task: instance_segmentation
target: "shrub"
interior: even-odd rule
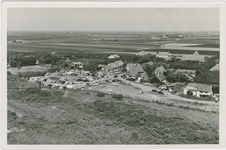
[[[189,96],[193,96],[193,92],[189,90],[187,92],[188,97]]]
[[[97,95],[99,97],[104,97],[105,95],[106,94],[102,92],[98,92]]]
[[[65,86],[63,86],[63,90],[66,90],[68,88]]]
[[[123,96],[122,94],[113,94],[112,98],[114,98],[118,100],[120,100],[124,97]]]

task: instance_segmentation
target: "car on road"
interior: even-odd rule
[[[117,78],[119,76],[115,75],[114,74],[114,78]]]
[[[158,91],[158,93],[163,95],[165,94],[161,91]]]
[[[119,84],[115,82],[113,82],[112,85],[119,86]]]
[[[143,94],[143,91],[140,91],[139,94]]]
[[[153,89],[152,92],[159,92],[157,90]]]

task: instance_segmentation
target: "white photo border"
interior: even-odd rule
[[[25,150],[36,149],[52,149],[56,150],[61,149],[67,150],[72,149],[220,149],[225,148],[226,134],[225,124],[226,118],[225,104],[226,92],[225,86],[226,80],[226,69],[225,65],[226,51],[225,53],[226,47],[226,38],[226,2],[197,2],[191,1],[193,2],[2,2],[2,19],[1,50],[1,90],[1,109],[2,117],[1,122],[2,128],[1,132],[2,146],[3,149],[21,149]],[[10,8],[219,8],[220,18],[220,95],[219,120],[219,144],[206,144],[208,145],[202,144],[196,145],[192,144],[180,145],[8,145],[7,142],[7,9]]]

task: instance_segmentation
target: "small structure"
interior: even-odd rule
[[[167,52],[158,52],[156,55],[157,58],[162,58],[166,60],[170,59],[171,57],[171,53]]]
[[[176,74],[180,73],[185,75],[185,74],[189,76],[195,77],[196,71],[197,70],[192,70],[182,69],[178,69],[173,73]]]
[[[36,63],[34,64],[39,65],[39,60],[36,60]]]
[[[190,55],[183,55],[180,57],[176,57],[179,59],[183,61],[195,61],[204,62],[205,60],[205,56],[203,55],[198,55],[200,54],[196,51],[195,50],[194,54]]]
[[[75,68],[83,68],[83,64],[80,62],[71,62],[71,66],[73,66]]]
[[[187,94],[188,91],[190,91],[194,94],[192,95],[198,97],[203,97],[212,96],[213,94],[212,89],[212,85],[200,84],[194,83],[190,83],[188,84],[187,84],[183,91],[184,94]]]
[[[108,56],[109,59],[119,58],[120,56],[116,54]]]

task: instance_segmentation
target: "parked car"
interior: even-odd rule
[[[158,93],[163,95],[165,94],[161,91],[158,91]]]
[[[143,91],[140,91],[139,94],[143,94]]]
[[[110,89],[106,89],[107,92],[112,92],[114,91]]]
[[[159,89],[164,90],[168,89],[167,88],[165,85],[161,85],[160,87],[159,85]]]
[[[111,83],[116,86],[119,86],[119,84],[115,82]]]
[[[159,92],[157,90],[153,89],[152,92]]]
[[[117,78],[119,76],[115,75],[114,74],[114,78]]]

